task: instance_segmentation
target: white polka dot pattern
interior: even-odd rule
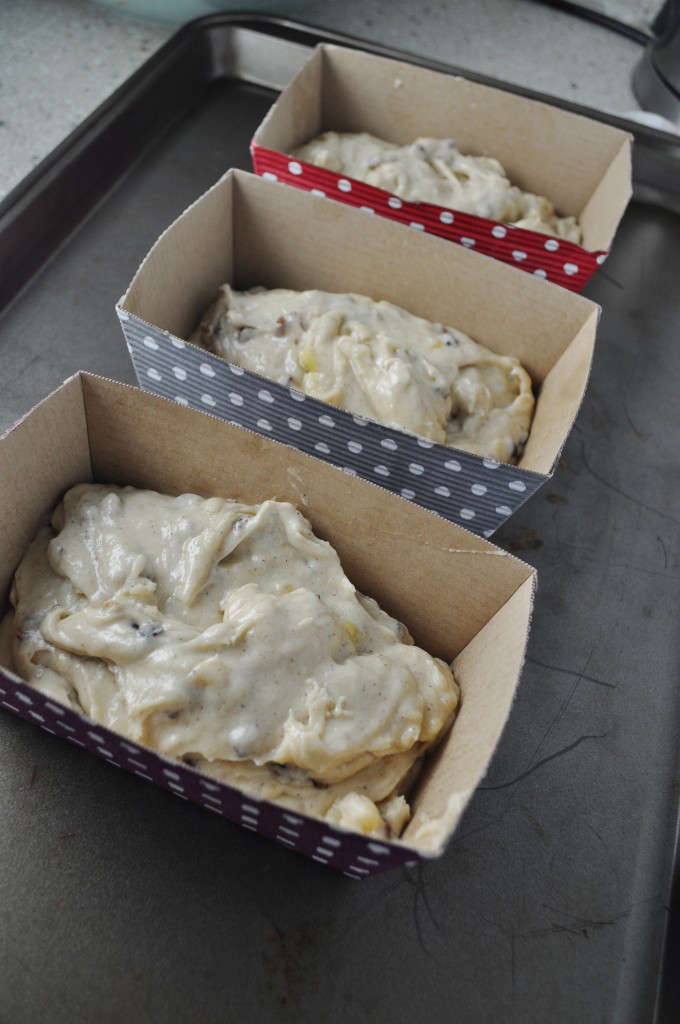
[[[93,723],[85,717],[50,700],[0,667],[0,706],[36,725],[52,735],[59,736],[141,779],[161,786],[174,795],[198,805],[309,857],[319,863],[336,869],[358,879],[406,865],[414,859],[413,851],[400,848],[398,844],[377,844],[367,837],[338,830],[331,825],[248,796],[229,786],[199,774],[189,766],[174,761],[121,737],[101,726],[93,727]]]
[[[328,196],[359,209],[386,217],[418,230],[434,234],[522,269],[538,278],[551,281],[573,291],[579,291],[607,257],[606,251],[591,252],[572,242],[551,237],[539,232],[501,223],[459,211],[454,212],[430,203],[406,201],[364,182],[342,176],[325,168],[315,167],[303,161],[296,161],[281,153],[252,144],[251,151],[255,171],[261,176],[301,188],[321,197]]]
[[[339,410],[274,382],[263,385],[262,379],[188,344],[180,357],[166,334],[129,316],[122,326],[141,386],[190,408],[197,409],[295,447],[429,509],[479,535],[488,537],[546,480],[545,476],[461,452],[452,453],[452,449]],[[510,509],[507,515],[498,511],[500,507]],[[151,337],[157,348],[146,344]]]

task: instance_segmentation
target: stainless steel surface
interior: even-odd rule
[[[667,0],[654,24],[655,32],[654,38],[647,47],[634,72],[633,87],[641,106],[662,115],[670,121],[680,125],[680,0]]]
[[[676,92],[680,95],[680,0],[666,0],[664,5],[655,23],[655,37],[653,42],[654,56],[654,63],[660,75]]]
[[[634,71],[633,86],[637,98],[641,106],[645,109],[660,115],[673,124],[680,125],[680,96],[660,74],[654,60],[654,50],[648,46]]]
[[[527,662],[515,706],[490,770],[445,857],[422,868],[357,884],[146,784],[3,712],[0,725],[0,1022],[221,1022],[234,1019],[285,1022],[535,1022],[637,1024],[655,1017],[675,851],[678,787],[680,543],[677,460],[680,427],[677,263],[680,243],[678,143],[665,134],[637,129],[637,193],[606,264],[586,292],[604,307],[593,373],[586,399],[556,475],[498,536],[499,542],[539,568],[539,587]],[[80,368],[134,382],[113,307],[152,242],[168,222],[230,165],[249,167],[248,141],[275,94],[262,86],[212,76],[208,53],[262,81],[291,72],[305,49],[304,35],[277,25],[235,29],[213,18],[200,40],[174,50],[147,93],[143,81],[113,101],[102,126],[95,117],[70,158],[67,147],[49,169],[49,191],[39,173],[5,208],[0,258],[17,251],[32,277],[0,318],[0,430],[71,373]],[[91,199],[82,223],[74,204],[56,234],[45,226],[66,187]],[[114,174],[81,158],[94,139],[117,139]],[[186,92],[183,112],[169,123],[166,102],[179,83]],[[30,228],[36,259],[30,262],[13,211]],[[677,1020],[672,991],[665,990],[658,1020]],[[149,129],[152,143],[132,165],[136,135]],[[51,261],[41,267],[42,239],[53,248]],[[178,59],[186,61],[181,81],[172,69]]]

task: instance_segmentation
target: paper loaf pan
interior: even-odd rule
[[[451,731],[425,766],[412,797],[413,819],[401,841],[378,841],[254,798],[125,739],[43,696],[0,666],[0,705],[107,760],[252,830],[358,878],[440,854],[489,762],[508,715],[522,665],[530,617],[535,574],[531,568],[490,544],[406,501],[265,438],[121,384],[78,373],[38,406],[0,440],[0,619],[5,615],[13,573],[40,523],[70,486],[82,482],[129,484],[173,494],[191,492],[257,502],[273,497],[292,502],[310,519],[316,534],[333,544],[351,581],[409,627],[417,643],[453,664],[462,692],[461,709]],[[419,843],[409,838],[424,828]]]
[[[489,536],[550,476],[582,400],[590,368],[599,307],[585,299],[433,237],[405,231],[400,225],[237,171],[232,171],[188,209],[160,238],[143,263],[117,309],[141,387],[267,435],[378,484],[484,536]],[[235,366],[185,341],[226,281],[238,288],[261,286],[363,293],[375,299],[387,299],[422,317],[456,327],[496,352],[517,356],[531,375],[539,395],[531,434],[518,467],[490,461],[356,416]]]
[[[623,131],[537,101],[402,62],[330,45],[320,45],[279,97],[251,140],[251,156],[257,173],[373,212],[476,250],[578,292],[605,259],[631,194],[631,137]],[[290,157],[290,153],[325,130],[368,133],[398,145],[408,145],[418,137],[453,138],[464,154],[493,157],[500,161],[513,184],[551,200],[560,214],[576,214],[584,234],[581,245],[423,202],[406,202],[386,191]]]

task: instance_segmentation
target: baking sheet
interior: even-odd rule
[[[673,1020],[673,994],[658,988],[674,861],[678,782],[678,608],[680,604],[677,463],[680,425],[677,267],[680,242],[678,147],[670,136],[606,118],[636,132],[636,194],[607,263],[584,293],[604,306],[593,378],[557,474],[496,538],[539,569],[539,586],[528,659],[513,713],[490,771],[443,860],[358,885],[186,804],[4,713],[0,717],[0,1021],[220,1021],[235,1018],[285,1021],[605,1021]],[[300,65],[317,35],[268,19],[243,23],[220,15],[186,28],[0,207],[1,302],[8,305],[0,322],[0,431],[76,369],[135,382],[113,307],[161,229],[229,166],[249,167],[248,141],[279,87]],[[76,309],[80,331],[66,330]]]

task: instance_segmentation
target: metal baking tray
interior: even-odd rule
[[[680,541],[678,457],[680,148],[677,138],[606,115],[594,114],[635,133],[635,198],[618,233],[611,256],[585,293],[604,307],[595,361],[586,400],[554,477],[496,537],[539,569],[539,588],[528,655],[516,703],[493,763],[445,857],[428,865],[356,884],[82,753],[7,713],[0,714],[0,1021],[13,1022],[244,1020],[305,1021],[617,1022],[680,1020],[672,972],[661,967],[677,955],[677,916],[670,917],[678,805]],[[0,205],[0,431],[79,368],[135,383],[114,306],[158,233],[230,166],[249,168],[248,140],[273,99],[319,40],[364,45],[278,20],[219,15],[187,25]]]

